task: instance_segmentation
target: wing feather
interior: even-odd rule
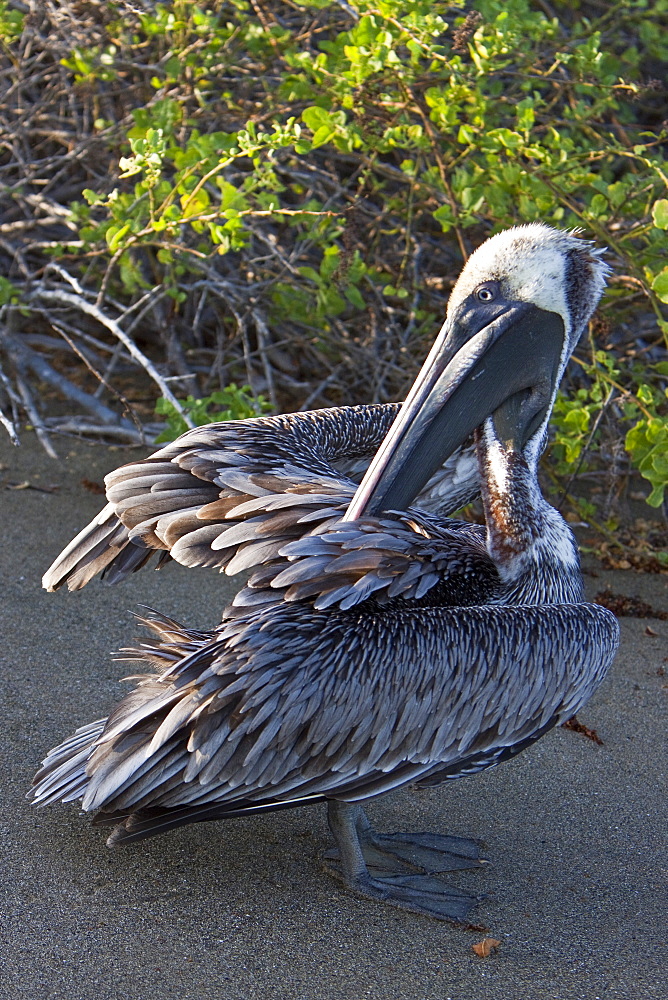
[[[191,430],[144,460],[124,466],[105,477],[109,504],[63,551],[44,575],[43,586],[52,591],[65,584],[71,589],[80,589],[97,573],[109,582],[117,582],[146,564],[157,550],[159,566],[171,558],[187,566],[226,567],[234,557],[233,535],[225,536],[223,525],[259,517],[253,528],[259,534],[287,543],[343,514],[357,485],[342,470],[356,466],[362,472],[388,430],[401,404],[372,404],[214,424]],[[428,506],[433,488],[442,508],[448,506],[447,482],[453,482],[451,510],[475,496],[478,490],[476,465],[467,464],[461,454],[449,461],[423,493]],[[254,552],[247,551],[240,566],[247,569]],[[254,555],[264,560],[267,550],[257,548]]]

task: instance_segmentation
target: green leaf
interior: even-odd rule
[[[191,395],[180,401],[184,412],[188,414],[196,427],[214,422],[248,418],[271,411],[272,407],[262,395],[253,396],[250,386],[246,385],[239,388],[236,384],[232,383],[223,389],[215,392],[208,397],[196,398]],[[156,439],[156,443],[173,440],[186,430],[187,426],[182,416],[168,400],[161,398],[156,401],[155,412],[166,417],[166,427]]]
[[[455,221],[453,212],[451,206],[448,204],[442,204],[433,214],[434,218],[441,226],[443,232],[446,233],[453,227]]]
[[[353,285],[351,285],[346,288],[344,293],[347,300],[357,308],[361,310],[366,309],[366,303],[361,293],[357,287]]]
[[[603,194],[597,193],[592,197],[589,207],[591,214],[595,217],[599,217],[608,210],[608,200]]]
[[[303,122],[315,133],[320,128],[324,126],[329,126],[331,122],[331,115],[329,111],[317,106],[313,106],[303,110],[301,117]]]
[[[668,417],[652,417],[642,419],[628,431],[625,441],[625,447],[642,476],[653,486],[647,501],[650,506],[657,507],[662,504],[665,490],[668,485]]]
[[[323,125],[317,129],[314,133],[311,145],[313,149],[325,144],[335,133],[335,132],[328,123],[327,125]]]
[[[202,214],[210,207],[210,197],[205,189],[201,188],[196,195],[183,195],[180,199],[183,215],[185,218]]]
[[[654,203],[652,210],[652,216],[655,226],[664,230],[668,229],[668,199],[660,199]]]
[[[458,132],[457,141],[462,144],[468,145],[474,143],[475,139],[475,133],[473,129],[466,125],[461,125]]]
[[[14,304],[19,301],[19,291],[8,279],[1,275],[0,276],[0,307],[10,303]]]
[[[662,302],[668,303],[668,265],[653,279],[651,288]]]
[[[117,226],[111,226],[107,231],[105,235],[106,241],[109,248],[112,252],[115,252],[131,228],[129,222],[124,225],[119,227]]]

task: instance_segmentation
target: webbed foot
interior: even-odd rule
[[[400,908],[439,919],[460,922],[465,922],[470,911],[484,896],[470,893],[444,883],[435,876],[424,874],[410,874],[388,873],[389,874],[361,877],[345,883],[349,889],[360,896],[385,902]]]
[[[481,867],[485,862],[480,856],[479,844],[470,839],[426,833],[406,834],[401,833],[379,834],[373,830],[360,806],[334,801],[329,801],[329,822],[337,847],[326,852],[325,857],[339,863],[327,867],[357,895],[386,902],[404,909],[445,920],[464,921],[470,911],[484,896],[449,886],[436,877],[435,873]]]
[[[368,866],[388,871],[397,870],[397,862],[419,869],[429,874],[481,867],[487,863],[480,855],[480,845],[471,839],[430,833],[379,833],[370,828],[359,835],[364,858]]]

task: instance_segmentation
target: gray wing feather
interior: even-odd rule
[[[483,531],[476,525],[452,528],[446,520],[437,520],[412,508],[411,513],[397,518],[367,518],[352,522],[331,519],[293,541],[280,542],[281,534],[296,527],[287,517],[267,532],[278,544],[225,611],[228,619],[255,601],[265,603],[268,599],[252,597],[253,592],[275,591],[275,601],[310,600],[318,611],[338,605],[344,611],[368,599],[373,594],[380,602],[399,597],[417,601],[439,584],[439,603],[475,604],[492,599],[499,586],[498,572],[485,549]],[[238,545],[237,555],[252,536],[253,524],[259,532],[266,522],[253,518],[222,533],[214,544],[221,551],[227,537],[231,551]],[[228,572],[242,564],[234,561],[226,567]],[[242,565],[251,566],[252,555]],[[444,588],[451,594],[452,600],[448,601]]]

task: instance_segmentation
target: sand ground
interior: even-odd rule
[[[215,573],[171,567],[157,574],[147,570],[114,589],[95,582],[79,594],[41,591],[40,575],[65,544],[103,504],[81,485],[138,454],[61,441],[62,460],[55,463],[27,433],[20,450],[0,439],[0,547],[2,723],[2,951],[0,997],[18,1000],[178,1000],[212,998],[240,1000],[667,1000],[666,963],[666,726],[668,695],[668,620],[622,619],[622,645],[610,676],[579,718],[601,734],[603,747],[563,728],[553,732],[512,763],[430,791],[405,790],[379,799],[368,810],[378,829],[424,829],[474,836],[484,841],[490,865],[482,871],[455,874],[450,881],[488,894],[473,916],[501,943],[498,953],[481,960],[471,948],[483,935],[349,896],[322,869],[321,856],[328,838],[322,805],[253,818],[190,827],[114,852],[73,805],[34,809],[23,797],[44,752],[79,725],[105,714],[123,690],[117,682],[127,669],[109,654],[138,634],[129,612],[142,602],[198,627],[214,624],[234,582]],[[609,581],[618,592],[637,595],[668,611],[668,577],[602,571],[587,583],[592,593]],[[58,492],[6,488],[26,481],[36,486],[58,485]]]

